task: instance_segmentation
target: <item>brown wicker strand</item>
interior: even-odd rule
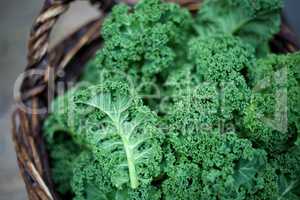
[[[69,5],[61,2],[51,5],[47,5],[36,20],[32,29],[29,41],[28,50],[28,66],[31,66],[39,61],[43,58],[47,52],[49,43],[48,43],[50,35],[50,33],[53,27],[61,14],[62,14],[68,9]]]

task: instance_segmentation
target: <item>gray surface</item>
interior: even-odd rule
[[[10,132],[10,124],[9,117],[12,105],[12,91],[14,83],[17,77],[22,71],[26,63],[26,46],[30,27],[42,4],[43,0],[0,0],[0,25],[1,29],[0,34],[0,92],[0,125],[1,129],[0,136],[0,200],[22,200],[26,198],[24,187],[17,172],[17,167],[15,159],[15,155],[11,141]],[[58,41],[61,37],[65,35],[88,18],[95,15],[95,10],[90,10],[86,3],[80,3],[73,6],[71,10],[63,19],[59,21],[59,25],[55,28],[53,40]],[[288,9],[288,18],[291,24],[295,26],[299,34],[300,32],[300,0],[286,0],[286,5]]]
[[[300,1],[298,0],[285,0],[285,6],[284,11],[285,15],[288,20],[289,24],[292,26],[299,36],[300,36]]]
[[[24,186],[19,177],[17,171],[17,167],[15,159],[15,155],[11,141],[10,130],[9,111],[11,110],[12,90],[12,86],[16,77],[21,71],[25,64],[26,42],[30,26],[28,25],[32,23],[34,17],[36,16],[41,5],[40,0],[28,0],[24,1],[16,0],[9,1],[1,0],[0,7],[0,25],[1,29],[0,34],[0,89],[1,93],[0,100],[0,125],[1,129],[0,136],[0,200],[19,200],[26,199]]]

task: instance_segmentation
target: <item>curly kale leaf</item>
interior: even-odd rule
[[[300,179],[298,180],[287,180],[287,178],[281,175],[279,178],[279,189],[280,195],[278,199],[279,200],[298,200],[300,199],[299,195]]]
[[[140,188],[134,190],[130,189],[128,191],[128,199],[137,200],[160,200],[162,199],[162,195],[160,189],[160,188],[150,185],[146,185],[139,187]]]
[[[280,23],[280,16],[282,5],[282,0],[273,0],[275,1],[266,0],[205,0],[199,11],[195,28],[201,37],[205,37],[218,34],[228,34],[240,37],[244,41],[249,43],[256,47],[269,41],[273,36],[273,35],[279,31]]]
[[[100,113],[102,117],[98,119],[86,123],[87,139],[87,145],[94,153],[98,160],[107,163],[105,167],[110,175],[112,183],[117,187],[121,188],[123,184],[129,182],[132,188],[136,188],[142,183],[150,182],[153,177],[159,175],[160,170],[159,165],[162,155],[160,144],[161,136],[159,129],[156,126],[156,116],[146,107],[142,105],[141,100],[133,95],[130,95],[130,91],[120,83],[110,83],[105,87],[102,85],[90,87],[78,93],[75,102],[78,106],[82,106],[87,108],[92,108],[94,113]],[[109,157],[106,155],[112,155]]]
[[[245,196],[255,192],[253,187],[249,187],[249,185],[253,186],[257,176],[265,167],[265,153],[261,150],[254,149],[249,141],[238,138],[235,133],[220,134],[219,132],[203,133],[199,133],[195,132],[194,134],[184,135],[179,135],[170,133],[169,138],[170,149],[165,169],[168,179],[163,182],[163,190],[169,199],[195,199],[218,199],[220,196],[225,199],[246,199]],[[244,173],[247,167],[250,168],[251,173],[247,172],[246,179]]]
[[[241,114],[249,99],[250,90],[242,73],[243,70],[253,66],[254,64],[254,49],[237,38],[229,36],[218,36],[214,37],[210,37],[205,39],[198,38],[191,41],[189,54],[191,62],[195,62],[196,72],[197,76],[203,77],[203,82],[204,82],[216,87],[218,93],[219,105],[219,112],[225,119],[229,119],[233,118],[232,113],[237,113]]]
[[[258,151],[256,152],[255,153],[254,158],[250,160],[247,160],[243,159],[239,160],[238,164],[237,164],[234,176],[235,182],[238,185],[247,185],[247,186],[250,190],[253,185],[253,181],[258,172],[262,169],[264,169],[266,161],[266,155],[264,152],[260,152]]]
[[[239,123],[236,119],[243,114],[243,111],[248,104],[251,92],[241,71],[254,65],[254,51],[252,47],[244,44],[239,40],[233,37],[226,36],[222,37],[217,36],[203,39],[199,38],[195,39],[190,42],[190,59],[195,69],[191,68],[183,70],[175,77],[173,73],[170,76],[173,80],[175,88],[169,83],[170,90],[173,92],[173,103],[169,103],[168,120],[171,122],[170,125],[178,126],[177,130],[181,132],[186,130],[192,132],[197,129],[218,129],[223,132],[229,129],[234,129]],[[184,76],[188,78],[183,80],[176,86],[175,82]]]
[[[69,119],[69,115],[68,115],[71,111],[72,110],[71,105],[69,100],[75,91],[75,89],[72,89],[65,94],[56,98],[52,103],[51,106],[50,110],[50,114],[47,119],[44,123],[44,135],[46,139],[49,143],[53,143],[55,134],[59,132],[63,134],[68,133],[75,133],[76,128],[80,124],[72,123],[71,119],[70,121]]]
[[[72,178],[71,185],[73,190],[75,194],[75,200],[89,200],[96,199],[107,200],[111,199],[110,196],[114,195],[115,189],[112,185],[109,179],[103,170],[104,163],[97,161],[93,155],[89,152],[85,151],[80,154],[74,163],[74,168],[73,172],[74,174]]]
[[[253,180],[252,181],[252,185],[251,187],[253,188],[251,193],[248,193],[247,199],[252,200],[271,200],[278,199],[279,195],[278,182],[278,176],[276,173],[276,169],[268,163],[266,163],[266,166],[264,170],[260,170]]]
[[[109,71],[130,74],[130,78],[132,82],[139,84],[152,81],[155,76],[173,67],[177,58],[177,52],[175,52],[176,47],[183,46],[189,34],[189,30],[191,26],[192,19],[190,14],[187,10],[179,8],[179,5],[167,3],[163,3],[158,0],[145,0],[138,3],[131,12],[129,7],[125,5],[118,5],[114,7],[111,14],[105,21],[103,25],[102,34],[105,41],[104,47],[98,53],[95,58],[99,74],[103,69]]]
[[[86,142],[86,128],[85,130],[86,119],[94,118],[94,116],[98,114],[92,113],[91,109],[86,109],[79,106],[75,104],[75,98],[79,91],[86,87],[78,85],[71,89],[61,96],[59,96],[52,102],[51,107],[50,113],[48,117],[44,123],[43,133],[48,143],[53,144],[56,135],[62,135],[59,137],[70,136],[74,142],[80,146],[85,146]]]
[[[254,55],[255,55],[254,49],[250,45],[246,44],[240,39],[235,37],[222,34],[218,36],[213,36],[204,38],[200,37],[191,40],[189,44],[189,57],[191,63],[195,64],[196,70],[197,75],[203,77],[203,81],[218,81],[231,80],[234,74],[241,71],[246,68],[251,68],[254,64],[255,59]]]
[[[76,164],[76,159],[78,155],[81,151],[81,148],[77,145],[69,138],[64,136],[62,138],[62,133],[55,138],[55,139],[51,145],[48,145],[48,149],[50,152],[49,156],[52,162],[51,163],[51,173],[53,177],[53,181],[55,185],[57,190],[62,194],[71,194],[72,192],[70,183],[74,174],[73,173],[73,169],[75,162]]]
[[[278,199],[286,199],[290,200],[295,199],[299,199],[300,193],[299,194],[300,178],[300,149],[298,146],[294,146],[287,151],[270,159],[270,162],[272,166],[276,171],[278,175],[277,181],[278,187]]]
[[[197,164],[182,161],[175,165],[169,166],[168,167],[167,171],[168,179],[163,182],[162,184],[162,188],[165,200],[170,200],[174,199],[175,200],[184,199],[188,200],[199,199],[200,195],[201,187],[200,189],[201,183],[201,170]]]
[[[218,108],[220,107],[218,96],[218,92],[215,86],[209,86],[201,85],[200,87],[193,91],[191,95],[182,96],[182,99],[178,101],[171,107],[170,111],[167,116],[167,118],[170,129],[176,132],[184,134],[195,133],[193,132],[209,131],[216,128],[221,128],[218,126],[222,123],[222,119],[220,117]]]
[[[296,142],[297,134],[299,138],[300,131],[299,127],[300,119],[300,84],[298,75],[300,68],[300,54],[293,54],[284,56],[272,55],[264,59],[259,60],[256,67],[251,68],[249,74],[253,91],[251,102],[245,112],[244,122],[246,137],[248,138],[261,147],[265,148],[272,152],[284,151],[289,145],[291,141]]]
[[[74,113],[74,105],[71,100],[73,96],[77,89],[73,88],[64,95],[57,97],[54,101],[51,106],[51,112],[50,114],[44,123],[43,129],[43,133],[47,143],[47,149],[48,149],[51,161],[50,166],[53,179],[54,183],[58,190],[62,194],[68,194],[72,193],[71,187],[70,183],[73,176],[73,168],[77,157],[80,152],[84,149],[83,144],[82,129],[81,124],[82,118],[78,115]]]
[[[161,196],[159,189],[156,188],[150,185],[146,186],[145,185],[141,186],[137,189],[126,188],[120,189],[116,188],[111,182],[109,176],[107,176],[107,172],[105,167],[106,163],[104,163],[96,158],[93,153],[89,152],[82,152],[76,160],[74,164],[74,173],[73,178],[71,184],[73,190],[75,194],[75,200],[125,200],[129,199],[136,200],[159,200]]]

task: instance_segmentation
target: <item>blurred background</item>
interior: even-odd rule
[[[27,43],[30,28],[35,18],[38,14],[43,3],[43,0],[0,0],[0,75],[0,163],[0,200],[23,200],[27,199],[25,189],[18,172],[13,144],[12,144],[10,132],[11,127],[10,120],[10,114],[13,108],[13,89],[15,81],[26,65]],[[87,2],[82,0],[73,4],[63,18],[59,20],[58,24],[53,32],[51,41],[53,45],[81,25],[98,15],[96,9],[91,7]],[[284,13],[289,23],[297,33],[300,39],[300,0],[285,0],[285,6]]]

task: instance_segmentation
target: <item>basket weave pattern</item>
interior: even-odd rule
[[[52,184],[51,179],[47,154],[42,136],[41,128],[47,112],[38,115],[39,108],[46,107],[50,104],[52,99],[56,96],[55,82],[59,80],[65,82],[72,81],[76,81],[84,65],[94,54],[99,49],[102,42],[100,30],[104,15],[110,11],[113,5],[117,3],[116,0],[90,0],[91,3],[99,7],[99,11],[102,13],[101,17],[90,22],[79,29],[64,40],[51,50],[48,49],[49,39],[51,31],[59,17],[68,10],[72,0],[45,0],[44,5],[32,28],[28,46],[28,64],[25,70],[28,74],[21,84],[20,95],[16,100],[17,104],[30,108],[31,112],[18,106],[15,110],[12,116],[13,127],[12,132],[19,168],[27,189],[28,197],[31,200],[54,200],[59,199]],[[283,22],[280,33],[276,35],[271,43],[272,52],[279,52],[283,53],[294,52],[299,49],[294,35],[287,26]],[[200,6],[200,0],[171,0],[188,8],[192,11],[196,11]],[[30,75],[31,70],[38,70],[44,72],[39,75]],[[57,75],[59,71],[64,71],[65,75],[63,78]],[[128,0],[123,0],[123,2],[131,2]]]

